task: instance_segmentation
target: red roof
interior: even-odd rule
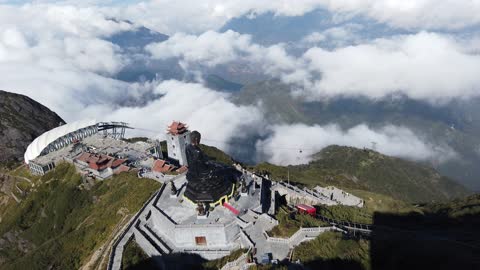
[[[91,154],[89,153],[83,152],[85,153],[83,153],[78,157],[75,159],[78,160],[88,163],[89,157],[90,159]]]
[[[112,166],[110,167],[115,168],[121,165],[127,161],[124,159],[116,159],[112,162]]]
[[[175,167],[169,164],[164,160],[158,159],[160,160],[155,160],[152,170],[153,171],[163,173],[165,173],[173,171],[175,168]]]
[[[167,132],[170,134],[175,135],[182,134],[186,132],[188,127],[183,123],[174,121],[170,126],[168,126]]]
[[[117,174],[121,173],[122,172],[126,172],[130,170],[130,167],[125,165],[122,165],[117,168],[119,169],[116,169],[114,173]]]
[[[87,153],[83,153],[78,157],[75,159],[86,163],[87,163],[90,168],[96,170],[100,171],[105,169],[108,168],[115,168],[123,164],[127,160],[121,159],[116,159],[112,157],[106,155],[96,154]]]
[[[111,167],[112,162],[113,163],[112,159],[110,159],[103,157],[104,158],[100,158],[98,161],[94,162],[90,162],[88,163],[90,168],[96,170],[100,171],[105,169]]]

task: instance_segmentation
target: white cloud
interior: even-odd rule
[[[321,2],[326,2],[327,8],[333,12],[350,12],[365,15],[380,22],[384,22],[395,27],[405,28],[436,29],[456,29],[476,25],[480,23],[480,17],[477,15],[480,10],[480,2],[467,0],[444,0],[440,1],[432,0],[365,0],[361,1],[339,0],[328,0]]]
[[[361,42],[362,38],[358,32],[364,27],[359,24],[347,24],[345,25],[332,27],[325,30],[321,32],[314,32],[308,35],[301,40],[302,45],[310,47],[313,45],[324,43],[328,43],[333,45],[336,47],[344,46],[352,43],[356,43]]]
[[[476,0],[444,0],[440,1],[432,0],[362,0],[355,1],[347,0],[281,0],[269,1],[247,0],[204,0],[200,1],[192,0],[151,0],[117,4],[98,0],[80,1],[72,1],[37,1],[33,4],[24,4],[24,8],[29,9],[41,6],[50,20],[58,23],[59,27],[66,31],[80,33],[91,33],[90,26],[100,31],[110,28],[111,22],[97,20],[103,13],[107,13],[117,18],[127,19],[155,30],[170,35],[178,32],[199,33],[209,30],[218,30],[230,19],[245,16],[253,17],[259,14],[270,12],[278,16],[299,16],[319,8],[328,10],[335,18],[348,17],[355,15],[361,15],[399,28],[410,29],[427,29],[431,30],[446,29],[459,29],[478,25],[480,21],[480,2]],[[9,21],[15,22],[15,13],[8,12],[9,6],[3,5],[0,9],[8,11],[0,14],[0,18],[13,18]],[[97,21],[95,25],[91,24],[90,20]]]
[[[110,34],[131,28],[131,24],[119,23],[107,19],[96,8],[46,5],[25,5],[17,7],[10,6],[0,9],[0,78],[0,89],[25,94],[42,103],[56,112],[67,121],[72,121],[87,118],[96,118],[100,120],[118,120],[127,121],[135,126],[156,130],[158,133],[149,135],[162,135],[167,124],[173,120],[180,120],[189,123],[192,129],[199,129],[206,138],[214,139],[213,144],[228,149],[226,142],[231,138],[248,136],[250,128],[262,119],[262,114],[255,106],[237,106],[228,101],[228,96],[214,91],[197,84],[174,81],[135,83],[127,83],[112,78],[125,64],[124,56],[118,47],[102,39]],[[126,107],[125,103],[136,104],[135,100],[144,101],[146,96],[156,97],[141,105]],[[211,59],[207,52],[203,52],[206,56],[192,55],[202,61]],[[223,55],[228,58],[230,45],[224,45]],[[202,42],[207,43],[203,49],[208,49],[210,36],[206,36]],[[235,41],[243,46],[233,33],[229,42]],[[145,133],[138,129],[134,134]],[[246,37],[243,42],[250,42]]]
[[[66,6],[42,5],[0,6],[0,64],[7,65],[11,63],[23,64],[29,68],[33,65],[42,68],[50,69],[86,71],[110,74],[117,72],[123,65],[124,60],[120,55],[116,46],[102,39],[102,37],[107,36],[119,31],[133,29],[132,25],[122,22],[115,22],[108,19],[94,8],[82,8],[71,6]]]
[[[250,35],[242,35],[233,31],[228,31],[224,33],[220,33],[213,31],[208,31],[198,36],[180,33],[174,35],[164,42],[151,44],[146,47],[146,50],[150,52],[155,59],[165,59],[173,57],[180,57],[183,61],[190,62],[200,63],[207,66],[213,66],[226,63],[233,61],[238,61],[241,56],[246,53],[250,54],[255,51],[258,46],[252,44]]]
[[[480,95],[478,70],[480,70],[480,56],[476,51],[475,37],[461,40],[449,35],[425,32],[415,34],[395,36],[367,41],[358,44],[328,50],[320,47],[311,48],[298,58],[289,54],[283,44],[278,44],[267,47],[252,43],[250,36],[230,31],[223,33],[209,31],[199,35],[176,34],[168,41],[147,46],[147,50],[151,53],[153,58],[162,59],[178,57],[187,71],[199,66],[207,67],[244,61],[254,65],[259,72],[283,79],[284,82],[299,85],[296,93],[309,100],[317,100],[337,96],[364,96],[376,99],[401,92],[411,98],[436,102],[441,102],[455,98],[465,98]],[[324,32],[325,37],[337,37],[340,43],[346,39],[355,37],[348,34],[347,30],[335,28]],[[311,40],[319,35],[315,35],[308,38]],[[350,29],[357,28],[353,25]]]
[[[137,22],[157,31],[168,34],[173,34],[178,32],[199,33],[209,30],[216,30],[220,28],[230,19],[246,15],[251,16],[268,12],[272,12],[278,15],[295,16],[299,16],[320,6],[322,1],[309,0],[297,1],[284,1],[231,0],[227,1],[217,0],[204,0],[200,1],[192,0],[150,0],[130,5],[117,9],[117,16]]]
[[[93,6],[88,7],[82,6],[46,4],[26,4],[21,6],[0,5],[0,24],[3,27],[14,27],[29,35],[33,41],[38,37],[42,37],[57,38],[71,35],[83,38],[89,38],[103,36],[107,36],[119,31],[132,29],[134,26],[125,22],[118,22],[108,19],[106,15],[97,7]]]
[[[217,146],[226,149],[228,140],[258,132],[263,115],[256,106],[237,106],[228,101],[228,97],[196,84],[175,81],[136,83],[121,82],[111,77],[125,65],[125,59],[118,47],[102,39],[119,31],[132,29],[132,25],[107,19],[105,13],[120,14],[157,29],[199,31],[220,27],[227,19],[249,13],[272,11],[280,15],[296,16],[313,9],[327,1],[299,1],[293,9],[290,1],[233,1],[226,3],[215,1],[193,1],[181,3],[161,0],[115,8],[44,4],[29,4],[21,6],[0,6],[0,89],[29,95],[57,112],[68,121],[91,117],[127,121],[136,126],[162,131],[172,119],[188,122],[192,129],[198,129]],[[298,59],[287,53],[284,43],[267,47],[252,43],[250,36],[229,31],[225,33],[209,31],[199,35],[175,34],[166,42],[147,46],[153,57],[163,59],[178,56],[186,67],[198,65],[208,67],[240,61],[251,62],[263,72],[306,87],[302,93],[314,98],[338,95],[364,95],[375,98],[399,91],[420,99],[463,97],[477,94],[479,62],[477,41],[458,41],[448,36],[423,32],[418,34],[376,40],[358,45],[340,48],[330,51],[314,47]],[[273,136],[257,144],[270,160],[279,163],[292,162],[279,145],[292,145],[291,140],[299,136],[298,146],[319,150],[328,144],[337,143],[360,147],[369,145],[372,140],[377,141],[379,150],[385,153],[422,160],[438,157],[438,153],[451,154],[449,148],[429,146],[405,128],[387,127],[376,131],[361,125],[345,132],[334,126],[313,126],[272,126]],[[152,92],[161,95],[143,106],[123,107],[123,103],[142,99]],[[348,37],[348,33],[336,28],[324,34],[340,39]],[[349,10],[330,4],[330,8],[344,12]],[[310,132],[313,136],[304,136],[302,130]]]
[[[25,5],[20,7],[8,6],[0,6],[0,71],[2,75],[0,79],[0,89],[25,94],[46,105],[58,113],[68,121],[75,120],[83,117],[81,113],[83,108],[90,104],[99,104],[104,103],[117,104],[127,99],[135,99],[139,92],[146,92],[150,89],[139,87],[109,78],[124,66],[126,61],[119,48],[102,38],[118,31],[132,28],[129,24],[119,23],[106,19],[104,15],[91,8],[80,8],[69,6],[37,5]]]
[[[296,58],[293,57],[286,52],[284,44],[277,44],[267,47],[252,43],[250,35],[243,35],[230,30],[223,33],[212,31],[208,31],[199,35],[189,35],[181,33],[173,35],[170,39],[164,42],[149,44],[145,49],[152,54],[153,59],[166,59],[175,57],[179,59],[184,69],[191,72],[196,66],[205,67],[213,67],[217,65],[242,62],[246,62],[256,65],[258,73],[264,73],[276,76],[287,71],[295,70],[299,65]]]
[[[403,93],[414,99],[441,101],[447,99],[480,95],[478,70],[480,70],[480,55],[466,52],[461,42],[457,42],[453,37],[434,33],[421,32],[413,35],[398,36],[387,39],[379,39],[359,45],[340,48],[330,51],[320,48],[313,48],[307,51],[303,57],[307,63],[308,70],[322,74],[320,78],[309,83],[302,94],[311,99],[321,99],[325,97],[340,95],[351,96],[357,96],[362,95],[373,98],[380,98],[390,94]]]
[[[208,30],[217,30],[230,19],[246,15],[252,17],[256,15],[271,12],[276,15],[291,16],[299,16],[319,8],[327,9],[336,17],[357,15],[362,15],[395,27],[410,29],[457,29],[480,24],[480,2],[475,0],[444,0],[440,1],[432,0],[361,0],[357,1],[345,0],[302,0],[298,1],[286,0],[265,1],[251,0],[205,0],[201,1],[189,0],[151,0],[129,5],[118,10],[119,16],[136,21],[161,32],[169,34],[180,32],[198,33]]]
[[[216,146],[228,152],[229,146],[228,141],[233,138],[245,138],[256,132],[255,127],[263,120],[263,115],[256,106],[236,106],[228,100],[228,95],[214,91],[196,83],[186,83],[173,80],[160,82],[155,88],[155,93],[162,95],[143,107],[131,107],[113,108],[99,105],[86,108],[84,112],[88,115],[108,115],[109,119],[126,121],[139,129],[132,134],[154,135],[164,139],[166,127],[174,120],[181,121],[187,123],[191,130],[199,130],[207,144]],[[155,132],[146,133],[141,129],[148,129]]]
[[[266,139],[257,142],[257,150],[259,151],[261,159],[265,159],[275,164],[286,165],[290,164],[294,165],[307,163],[312,159],[312,155],[318,152],[322,149],[330,145],[341,145],[361,148],[365,147],[372,148],[372,142],[374,142],[378,151],[384,154],[421,161],[426,160],[434,160],[440,162],[455,158],[457,154],[453,150],[447,146],[439,146],[430,144],[421,139],[410,130],[404,127],[398,127],[389,125],[379,129],[372,129],[363,124],[354,127],[347,130],[343,130],[338,126],[333,124],[324,126],[315,125],[309,126],[302,124],[295,124],[293,125],[276,125],[271,127],[272,135]]]

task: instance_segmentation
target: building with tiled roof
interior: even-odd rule
[[[170,173],[174,171],[176,169],[175,166],[173,166],[169,164],[164,160],[158,159],[159,160],[155,160],[152,169],[152,171],[162,173]]]
[[[107,155],[95,154],[84,152],[74,159],[74,163],[80,170],[87,171],[89,175],[93,176],[97,178],[104,179],[118,173],[127,171],[131,168],[123,164],[127,161],[124,159],[116,159]]]

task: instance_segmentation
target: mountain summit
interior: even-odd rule
[[[23,156],[25,149],[31,141],[43,133],[60,125],[65,123],[65,121],[48,108],[26,96],[7,92],[0,90],[0,162],[15,160],[20,160]]]

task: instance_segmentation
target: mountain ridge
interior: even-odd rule
[[[307,164],[283,167],[267,163],[262,163],[252,167],[257,170],[269,172],[275,179],[282,179],[286,181],[288,176],[292,182],[312,187],[316,185],[325,186],[332,185],[350,190],[363,190],[390,196],[396,199],[412,203],[429,202],[439,202],[471,194],[468,189],[452,180],[439,174],[436,170],[425,165],[402,159],[384,155],[369,149],[361,149],[350,147],[333,145],[325,148],[315,155],[314,160]]]
[[[0,162],[17,161],[21,160],[28,144],[41,134],[66,122],[54,112],[43,105],[24,95],[16,94],[0,90]]]
[[[475,190],[480,190],[480,185],[477,180],[480,175],[480,167],[476,165],[480,160],[480,141],[476,135],[480,129],[480,121],[478,117],[478,110],[473,104],[480,104],[480,100],[462,101],[453,101],[449,104],[437,105],[411,99],[405,96],[392,96],[377,100],[371,100],[367,98],[350,98],[346,97],[325,99],[320,101],[305,101],[301,98],[291,95],[293,87],[283,83],[279,80],[269,80],[246,85],[239,91],[234,93],[232,100],[235,104],[243,105],[248,104],[261,104],[267,121],[286,124],[301,123],[308,125],[326,125],[334,123],[343,129],[347,129],[363,123],[374,129],[389,125],[407,127],[424,140],[435,145],[446,145],[459,154],[456,158],[440,162],[431,160],[429,165],[433,166],[443,174]]]

